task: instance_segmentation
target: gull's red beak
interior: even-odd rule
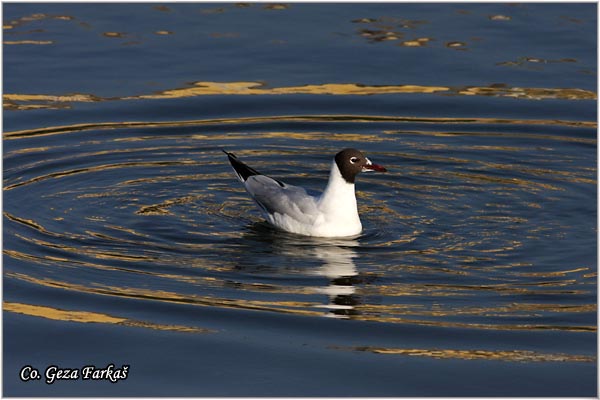
[[[367,164],[365,164],[362,168],[362,172],[374,171],[379,172],[387,172],[387,169],[384,167],[377,164],[372,163],[368,158],[367,160]]]

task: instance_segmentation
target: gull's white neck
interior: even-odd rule
[[[361,233],[362,227],[358,213],[356,197],[355,196],[355,184],[349,183],[343,178],[335,161],[332,164],[328,183],[323,193],[318,200],[318,208],[323,214],[323,226],[341,236]]]

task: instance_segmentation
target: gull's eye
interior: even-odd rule
[[[350,162],[353,164],[357,163],[359,160],[359,158],[357,157],[352,157],[351,159],[350,157]]]

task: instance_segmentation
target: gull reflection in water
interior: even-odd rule
[[[358,257],[356,249],[359,245],[358,240],[349,238],[317,238],[300,236],[277,231],[261,223],[251,225],[249,233],[244,237],[252,242],[257,240],[261,242],[261,246],[264,250],[264,245],[268,243],[272,253],[298,260],[306,260],[308,265],[313,264],[316,259],[320,265],[316,268],[312,267],[306,272],[310,275],[326,277],[328,281],[328,286],[311,287],[311,292],[325,294],[328,298],[328,303],[316,307],[327,309],[326,316],[340,318],[348,318],[359,313],[354,307],[360,303],[360,298],[356,293],[355,285],[361,281],[354,259]]]
[[[329,281],[328,287],[317,288],[317,291],[326,294],[329,298],[328,304],[322,306],[328,309],[327,315],[332,317],[345,318],[357,314],[355,307],[359,302],[359,298],[356,294],[356,289],[353,284],[357,281],[358,272],[353,259],[357,257],[357,252],[352,248],[359,246],[358,241],[354,240],[344,240],[340,239],[333,242],[329,240],[314,247],[314,255],[323,262],[322,266],[315,270],[315,274],[327,277]]]

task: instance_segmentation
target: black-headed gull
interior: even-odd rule
[[[239,179],[244,185],[247,191],[260,208],[265,219],[274,226],[285,231],[302,235],[322,237],[342,237],[358,235],[362,230],[362,225],[359,217],[355,192],[355,178],[360,172],[374,171],[387,172],[385,168],[373,163],[359,151],[355,149],[348,148],[337,153],[333,160],[328,183],[323,193],[318,196],[313,196],[307,193],[303,188],[287,184],[264,175],[240,161],[233,153],[222,150],[227,155],[232,166]]]

